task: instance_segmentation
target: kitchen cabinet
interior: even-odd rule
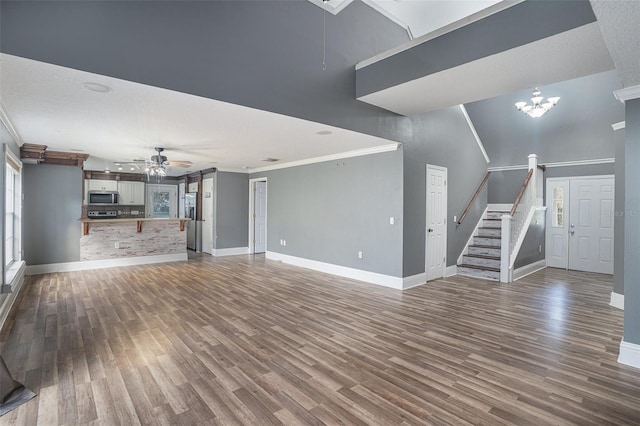
[[[88,191],[118,191],[118,182],[114,180],[87,179],[85,178],[85,183],[84,204],[88,204]]]
[[[119,205],[145,205],[145,182],[140,182],[120,181],[117,186],[117,190],[119,193]]]
[[[88,184],[88,191],[118,191],[118,182],[114,180],[108,180],[91,179],[87,180]]]

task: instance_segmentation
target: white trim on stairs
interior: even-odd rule
[[[618,363],[619,363],[633,367],[640,368],[640,345],[627,342],[622,339],[620,346],[620,350],[618,359]]]
[[[473,124],[470,118],[464,105],[460,103],[460,108],[475,139],[487,163],[490,163],[490,160],[483,144],[479,137]]]
[[[176,254],[170,254],[151,256],[145,256],[87,261],[68,262],[51,264],[31,265],[27,266],[26,271],[26,275],[35,275],[51,273],[76,271],[125,266],[159,263],[169,262],[184,261],[188,261],[187,253],[180,253]]]
[[[457,265],[462,263],[463,259],[463,256],[468,254],[468,249],[472,242],[475,236],[477,236],[480,227],[487,214],[489,208],[487,207],[484,211],[482,215],[475,228],[463,249],[457,260]],[[450,274],[445,276],[451,276]]]
[[[624,310],[624,295],[613,291],[611,292],[610,301],[610,306],[623,310]]]
[[[515,281],[545,268],[546,268],[546,259],[542,259],[542,260],[523,266],[514,270],[512,276],[514,281]]]

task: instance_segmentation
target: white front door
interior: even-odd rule
[[[547,266],[568,269],[568,246],[569,218],[568,214],[569,208],[569,180],[565,179],[557,180],[548,178],[546,188],[547,224],[545,245],[546,259]]]
[[[254,253],[264,253],[266,249],[266,206],[267,186],[265,181],[256,181],[254,191]]]
[[[427,281],[439,278],[444,277],[446,266],[446,253],[447,231],[446,221],[447,213],[447,169],[442,167],[437,166],[427,165],[426,200],[426,268]]]
[[[570,183],[570,212],[569,235],[569,269],[576,270],[609,274],[613,274],[614,204],[614,180],[611,176],[607,178],[572,179]]]
[[[177,185],[161,185],[149,184],[147,187],[147,203],[145,207],[146,211],[146,216],[152,218],[177,218],[177,206],[178,202],[177,195]]]
[[[214,237],[213,232],[213,226],[214,222],[213,213],[214,209],[213,184],[213,178],[207,178],[202,180],[202,203],[202,252],[212,254],[214,245],[213,241]]]
[[[614,179],[610,176],[595,177],[561,178],[553,178],[547,179],[546,201],[547,209],[546,244],[546,258],[547,266],[582,271],[613,274]]]

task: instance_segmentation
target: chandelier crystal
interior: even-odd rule
[[[531,100],[533,105],[529,105],[525,102],[518,102],[514,105],[518,110],[523,112],[533,118],[538,118],[542,116],[557,104],[560,98],[558,97],[551,97],[546,100],[548,101],[543,103],[544,98],[538,88],[535,88]]]
[[[150,177],[166,177],[167,172],[166,171],[165,167],[162,165],[155,165],[155,164],[146,168],[145,170]]]

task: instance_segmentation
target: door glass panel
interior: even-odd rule
[[[553,204],[552,223],[552,227],[564,227],[564,187],[555,187],[553,190]]]
[[[155,191],[153,194],[152,201],[153,217],[158,218],[170,218],[170,193],[167,191]]]

